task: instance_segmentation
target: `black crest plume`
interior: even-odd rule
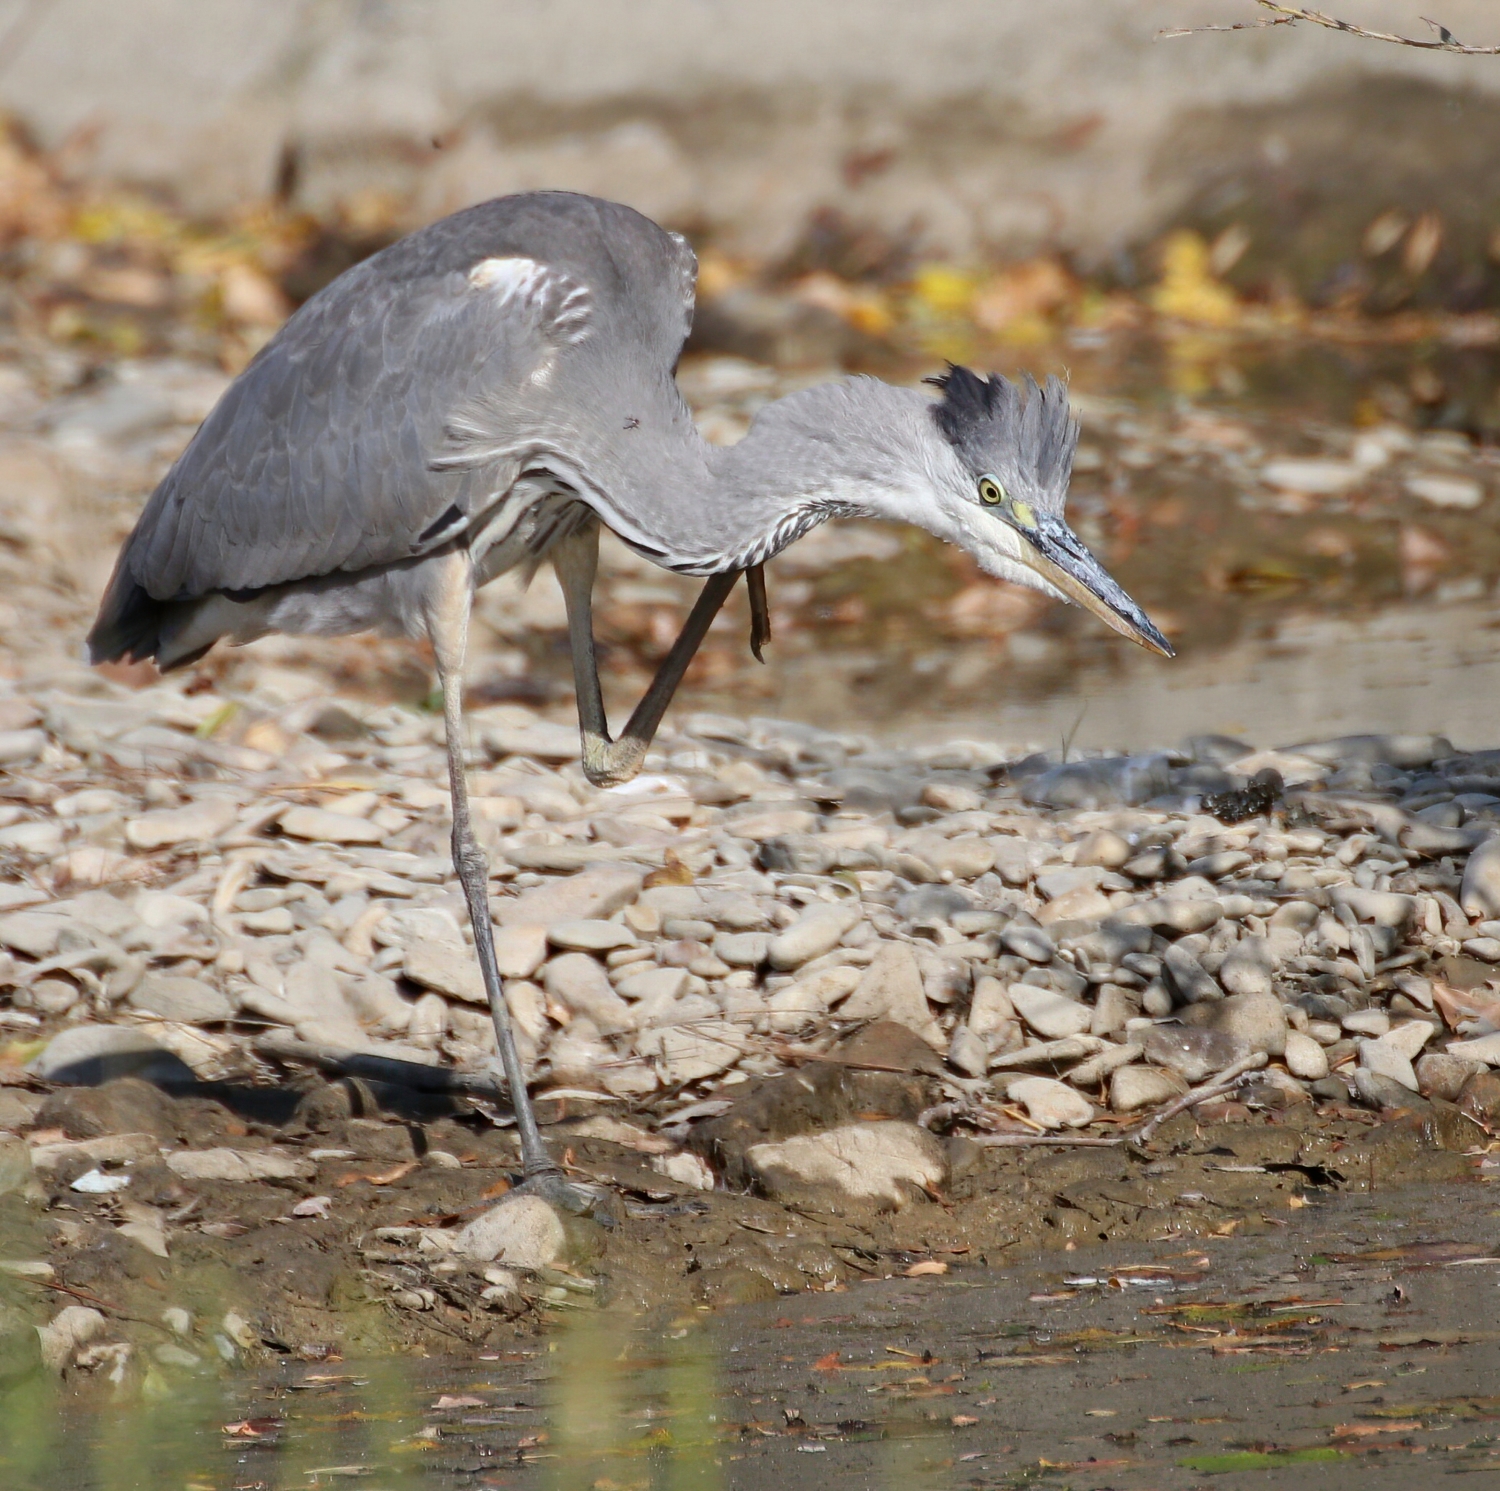
[[[1070,416],[1066,385],[1054,375],[1041,388],[1029,374],[1016,383],[996,373],[985,379],[966,367],[950,364],[947,373],[924,380],[942,391],[942,398],[931,408],[934,420],[976,475],[992,473],[1011,482],[1024,483],[1038,498],[1051,498],[1059,511],[1068,485],[1079,428]]]

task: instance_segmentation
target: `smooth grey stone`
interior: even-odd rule
[[[1362,888],[1354,885],[1337,885],[1329,892],[1336,905],[1346,906],[1359,920],[1390,928],[1403,928],[1413,920],[1418,910],[1416,897]]]
[[[955,931],[967,937],[979,936],[988,933],[1001,933],[1012,919],[1004,913],[984,910],[966,910],[953,913],[949,920]]]
[[[1229,995],[1272,995],[1273,989],[1274,961],[1267,938],[1252,936],[1243,939],[1228,950],[1218,970],[1218,980]]]
[[[1464,872],[1459,900],[1464,913],[1476,919],[1488,919],[1500,916],[1500,835],[1488,839],[1471,853]]]
[[[734,933],[722,933],[715,937],[712,944],[714,952],[724,963],[737,968],[757,968],[766,961],[770,940],[769,934],[757,931]]]
[[[1331,1075],[1322,1079],[1311,1082],[1310,1091],[1315,1098],[1325,1101],[1347,1103],[1351,1096],[1348,1084],[1340,1077]]]
[[[1163,975],[1167,986],[1178,1003],[1188,1005],[1223,999],[1223,993],[1219,985],[1192,954],[1177,944],[1168,947],[1163,957]]]
[[[662,936],[671,940],[689,939],[706,942],[710,942],[715,938],[716,929],[713,923],[696,917],[668,917],[663,920],[661,927]]]
[[[1199,795],[1214,794],[1232,790],[1241,784],[1243,778],[1237,780],[1215,765],[1207,763],[1195,763],[1186,767],[1174,769],[1171,773],[1172,791],[1187,795]]]
[[[1464,810],[1457,802],[1450,800],[1423,807],[1414,814],[1425,823],[1441,829],[1456,829],[1461,827],[1465,818]]]
[[[147,973],[128,996],[127,1002],[135,1011],[154,1015],[166,1021],[190,1024],[222,1023],[234,1017],[234,1006],[228,996],[200,979]]]
[[[1335,1023],[1341,1023],[1344,1017],[1352,1012],[1353,1006],[1345,999],[1338,995],[1322,993],[1310,993],[1298,996],[1295,1003],[1306,1012],[1311,1020],[1328,1021]]]
[[[1071,763],[1052,768],[1025,782],[1021,795],[1025,801],[1050,807],[1091,809],[1116,805],[1136,806],[1172,788],[1170,766],[1166,754],[1154,754]]]
[[[1254,747],[1248,743],[1233,737],[1215,734],[1189,736],[1182,744],[1182,751],[1196,763],[1204,763],[1224,767],[1251,753]]]
[[[844,807],[865,811],[897,811],[920,803],[924,782],[922,778],[914,774],[875,770],[862,767],[847,767],[828,772],[823,779],[827,786],[841,792]]]
[[[1409,1107],[1416,1105],[1426,1106],[1416,1092],[1390,1077],[1359,1066],[1352,1073],[1356,1097],[1366,1106],[1377,1109]]]
[[[894,905],[898,915],[909,921],[946,920],[959,913],[970,912],[974,909],[971,896],[954,886],[935,883],[921,886],[900,896]]]
[[[1182,1095],[1188,1088],[1182,1076],[1173,1071],[1154,1066],[1126,1065],[1114,1071],[1110,1079],[1109,1106],[1116,1113],[1130,1113],[1145,1107],[1155,1107]]]
[[[1220,1033],[1244,1041],[1251,1050],[1264,1052],[1273,1057],[1285,1053],[1288,1025],[1283,1005],[1273,993],[1264,992],[1232,995],[1217,1001],[1193,1005],[1180,1013],[1184,1024]]]
[[[1151,928],[1142,925],[1126,923],[1110,917],[1099,924],[1095,930],[1075,942],[1074,946],[1085,954],[1091,964],[1099,963],[1111,966],[1123,965],[1128,956],[1149,954],[1152,939]]]
[[[26,1070],[42,1079],[68,1085],[95,1086],[120,1077],[132,1076],[161,1085],[193,1085],[197,1079],[183,1061],[138,1030],[122,1026],[82,1025],[63,1030],[28,1064]]]
[[[1412,852],[1431,858],[1447,855],[1467,853],[1488,837],[1488,828],[1479,825],[1460,828],[1443,828],[1417,821],[1401,830],[1400,840],[1402,847]]]
[[[1429,766],[1436,760],[1454,754],[1451,742],[1441,735],[1409,734],[1363,734],[1344,736],[1322,741],[1304,743],[1286,748],[1289,753],[1301,755],[1324,764],[1339,765],[1352,763],[1383,764],[1409,771]]]
[[[1209,1076],[1252,1054],[1249,1043],[1235,1036],[1200,1028],[1157,1024],[1140,1037],[1146,1061],[1176,1072],[1191,1084],[1200,1082]]]
[[[1057,950],[1050,937],[1041,928],[1022,926],[1013,923],[1001,933],[1001,944],[1009,951],[1038,964],[1051,962]]]

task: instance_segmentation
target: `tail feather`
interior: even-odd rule
[[[124,570],[117,568],[86,641],[90,663],[157,661],[164,671],[188,665],[201,657],[212,643],[184,655],[170,655],[170,638],[180,629],[184,611],[197,603],[156,600]]]

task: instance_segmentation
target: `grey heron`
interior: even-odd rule
[[[952,367],[935,397],[863,376],[810,388],[767,405],[738,445],[715,449],[702,440],[675,383],[675,365],[692,323],[697,259],[685,241],[624,205],[550,191],[489,201],[432,224],[351,268],[300,308],[231,385],[151,497],[121,552],[88,641],[92,661],[154,659],[164,670],[189,664],[222,638],[241,643],[272,632],[335,635],[376,628],[431,640],[442,693],[452,805],[452,845],[530,1181],[557,1179],[535,1123],[494,956],[486,858],[471,828],[462,742],[462,673],[474,590],[509,569],[552,561],[566,600],[585,773],[594,784],[620,784],[638,771],[666,707],[713,619],[742,573],[751,585],[754,649],[767,635],[761,565],[815,526],[835,517],[868,516],[912,522],[971,553],[985,573],[1081,603],[1123,635],[1168,656],[1168,642],[1082,545],[1062,517],[1077,435],[1061,382],[1019,384]],[[595,661],[591,601],[601,523],[657,565],[706,580],[681,633],[617,741],[609,735]]]

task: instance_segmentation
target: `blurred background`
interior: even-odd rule
[[[0,671],[31,681],[71,668],[115,549],[146,495],[229,379],[298,304],[363,255],[443,213],[504,192],[551,186],[615,197],[688,234],[701,255],[700,310],[680,381],[710,440],[737,440],[762,402],[848,370],[912,381],[951,360],[1069,377],[1084,431],[1070,508],[1075,526],[1180,647],[1175,664],[1145,657],[1079,613],[981,578],[964,557],[905,529],[830,524],[775,561],[768,572],[776,635],[766,668],[750,660],[742,600],[721,620],[688,680],[690,706],[815,720],[909,740],[963,734],[1011,743],[1148,746],[1215,729],[1269,744],[1360,729],[1443,729],[1468,746],[1494,743],[1500,684],[1500,549],[1495,491],[1500,464],[1500,58],[1433,54],[1300,26],[1160,38],[1159,31],[1263,17],[1250,0],[820,0],[630,0],[0,0]],[[472,697],[566,716],[571,707],[560,595],[546,572],[526,591],[507,579],[484,595]],[[276,640],[207,660],[204,679],[231,690],[247,673],[291,699],[330,687],[418,704],[430,696],[430,667],[409,645]],[[694,587],[610,546],[601,578],[600,624],[616,706],[636,696],[678,626]],[[1445,0],[1439,19],[1466,43],[1500,43],[1500,16],[1482,0]],[[1344,19],[1425,39],[1417,4],[1348,2]]]

